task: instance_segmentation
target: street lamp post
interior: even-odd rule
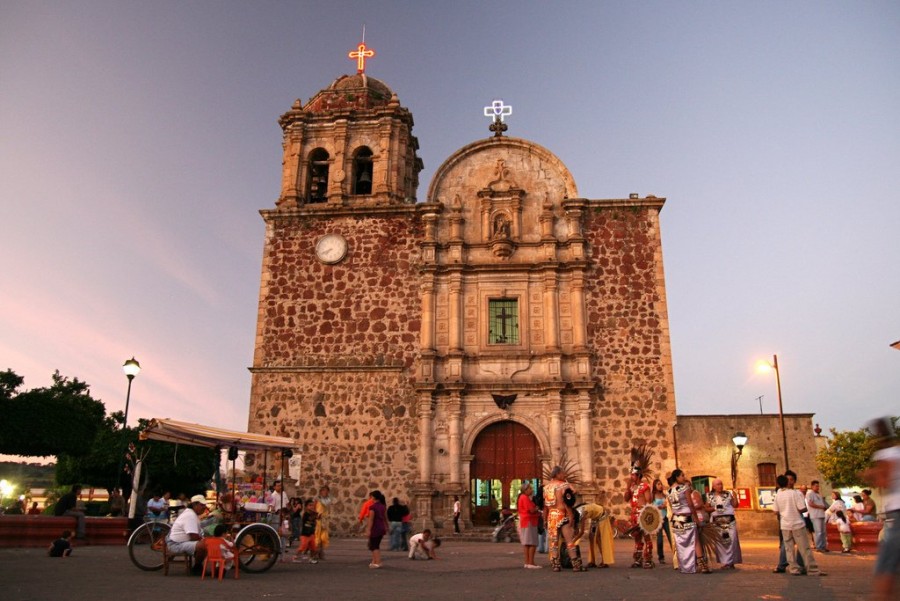
[[[776,376],[776,380],[778,400],[780,424],[783,442],[783,455],[785,466],[785,471],[790,469],[788,457],[787,443],[782,398],[780,375],[780,370],[778,365],[777,354],[773,355],[773,363],[770,364],[764,361],[760,362],[760,368],[764,370],[773,369]]]
[[[117,469],[115,482],[118,486],[121,482],[121,475],[124,464],[124,459],[125,443],[127,434],[126,432],[128,415],[130,400],[130,393],[133,379],[137,376],[141,369],[139,362],[133,357],[124,363],[122,368],[128,380],[128,384],[126,398],[126,403],[123,422],[122,446],[120,450],[120,461]]]
[[[735,433],[732,439],[735,449],[732,450],[731,465],[732,489],[736,489],[736,483],[738,471],[738,462],[742,455],[742,451],[748,440],[747,435],[741,431]]]

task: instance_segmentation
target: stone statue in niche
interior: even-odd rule
[[[499,214],[494,218],[493,227],[492,240],[508,240],[510,237],[510,220],[503,214]]]

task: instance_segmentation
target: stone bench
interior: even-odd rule
[[[72,516],[16,515],[0,515],[0,547],[47,547],[67,529],[74,533],[76,529],[76,518]],[[86,539],[72,544],[89,545],[123,545],[127,542],[128,528],[128,519],[124,517],[86,517]]]
[[[879,536],[883,527],[883,522],[851,522],[852,538],[852,550],[867,553],[877,553]],[[842,544],[840,538],[840,534],[835,524],[829,523],[826,526],[826,537],[829,549],[833,551],[842,549]]]

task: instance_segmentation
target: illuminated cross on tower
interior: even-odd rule
[[[493,120],[489,128],[497,137],[502,136],[502,132],[506,131],[508,127],[504,122],[504,117],[512,114],[512,107],[503,103],[502,99],[498,99],[493,101],[491,105],[484,108],[484,116],[491,117]]]
[[[349,52],[348,57],[357,60],[357,73],[364,73],[365,69],[365,61],[367,58],[371,58],[375,56],[375,51],[371,49],[368,49],[364,42],[361,42],[356,51]]]

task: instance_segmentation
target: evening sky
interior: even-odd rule
[[[168,417],[236,429],[246,429],[264,227],[257,210],[273,207],[280,189],[282,139],[276,117],[356,67],[346,54],[359,43],[365,23],[367,44],[377,51],[366,72],[388,84],[413,113],[424,164],[417,200],[424,201],[431,175],[460,146],[490,135],[481,108],[499,97],[514,108],[507,134],[532,140],[554,152],[571,169],[582,197],[622,198],[634,193],[667,197],[661,218],[678,413],[757,413],[778,411],[774,377],[755,374],[754,362],[778,353],[786,412],[814,412],[821,427],[856,428],[880,413],[900,414],[900,353],[888,344],[900,338],[900,275],[897,240],[900,223],[900,4],[893,2],[243,2],[0,1],[0,246],[4,267],[0,297],[0,366],[24,375],[26,388],[48,385],[53,370],[87,381],[109,411],[124,409],[126,380],[119,366],[133,354],[145,368],[134,382],[129,418]]]

